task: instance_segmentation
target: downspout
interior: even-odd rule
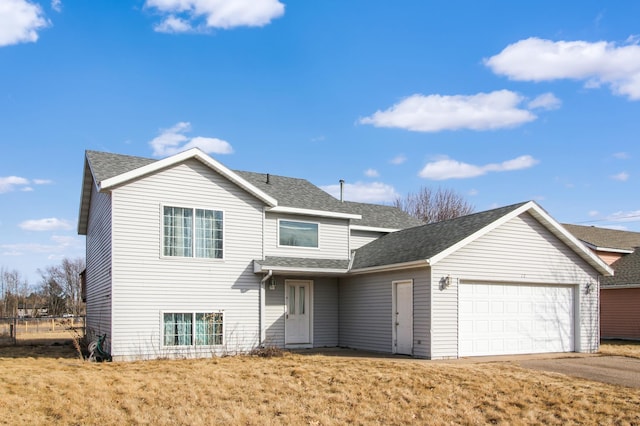
[[[260,284],[260,344],[261,348],[264,344],[266,339],[265,316],[265,308],[266,304],[265,299],[266,295],[265,286],[266,281],[273,276],[273,272],[270,268],[267,274],[261,279]]]

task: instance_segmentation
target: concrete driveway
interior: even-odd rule
[[[555,372],[595,381],[637,388],[640,388],[640,359],[617,356],[593,356],[589,357],[579,357],[519,360],[515,362],[522,367],[530,369]]]

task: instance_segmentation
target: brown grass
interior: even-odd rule
[[[97,425],[140,424],[168,425],[231,424],[255,425],[286,424],[332,425],[337,424],[598,424],[640,424],[640,390],[573,378],[558,374],[527,370],[510,363],[442,363],[404,359],[290,354],[277,357],[242,356],[197,360],[164,360],[140,362],[95,364],[78,360],[71,346],[0,348],[0,424],[93,424]]]
[[[609,340],[611,341],[603,341],[601,344],[600,353],[604,355],[615,355],[631,357],[636,358],[640,358],[640,341]]]

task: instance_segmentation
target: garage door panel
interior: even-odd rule
[[[478,284],[462,283],[459,287],[459,346],[460,356],[511,354],[573,351],[574,346],[573,319],[573,288],[569,286],[554,286],[519,284]]]

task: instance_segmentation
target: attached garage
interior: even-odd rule
[[[358,249],[352,264],[351,274],[358,275],[341,280],[341,295],[349,293],[350,299],[340,298],[340,344],[345,346],[382,351],[389,347],[398,347],[400,342],[392,327],[398,327],[397,316],[401,313],[393,303],[392,282],[413,279],[413,328],[402,353],[433,359],[449,359],[474,356],[569,352],[596,352],[599,346],[598,285],[601,277],[611,275],[613,270],[559,224],[534,202],[527,202],[391,233]],[[370,317],[355,318],[352,312],[355,305],[380,321],[378,327],[372,327]],[[347,336],[379,336],[380,340],[365,347]]]
[[[559,352],[574,352],[574,286],[537,285],[514,283],[460,283],[459,288],[459,356],[473,356]]]

